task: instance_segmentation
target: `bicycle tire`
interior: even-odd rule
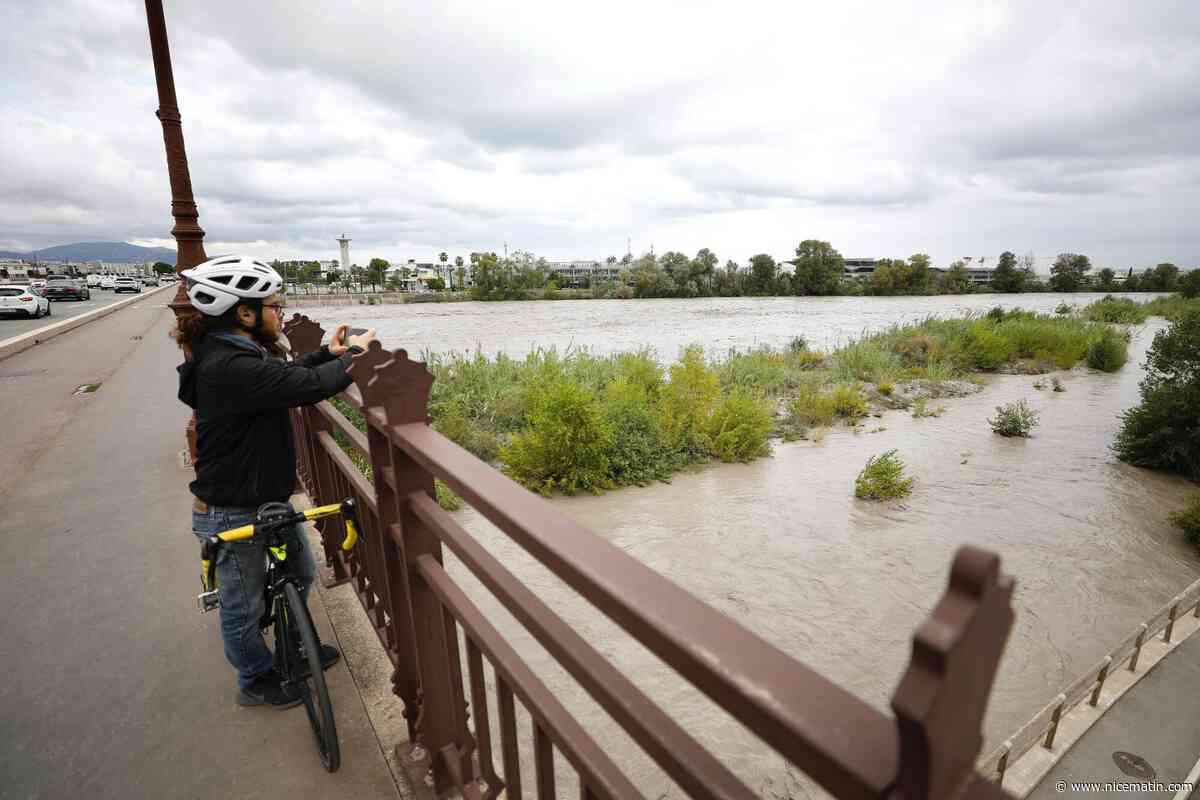
[[[284,586],[284,595],[276,600],[287,613],[281,617],[277,612],[275,621],[277,650],[285,654],[291,653],[289,619],[299,637],[300,648],[308,667],[308,675],[302,678],[293,674],[294,664],[291,658],[281,656],[279,660],[284,682],[293,684],[298,688],[313,732],[319,756],[325,769],[332,773],[340,767],[340,748],[332,706],[320,659],[319,645],[308,609],[294,584],[287,582]]]

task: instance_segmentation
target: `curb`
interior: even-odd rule
[[[146,292],[142,297],[134,296],[93,311],[0,342],[0,361],[8,358],[85,324],[108,315],[135,302],[145,300],[156,293],[176,286],[173,282]]]

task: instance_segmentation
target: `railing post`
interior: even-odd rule
[[[414,633],[404,554],[400,546],[393,538],[393,530],[399,527],[401,502],[386,477],[391,468],[390,444],[385,431],[380,430],[372,418],[371,410],[382,410],[388,391],[396,389],[383,380],[375,380],[377,367],[393,359],[376,341],[356,359],[351,369],[351,375],[359,389],[363,402],[362,412],[367,423],[368,453],[373,473],[375,496],[378,510],[379,536],[370,545],[384,573],[374,591],[378,593],[389,620],[386,638],[392,650],[396,666],[392,676],[392,691],[403,703],[410,744],[417,746],[417,724],[421,706],[421,693],[418,657],[419,644]]]
[[[331,427],[320,413],[308,406],[292,410],[295,426],[298,463],[298,471],[311,500],[316,506],[344,499],[332,496],[332,478],[321,468],[325,461],[319,454],[321,450],[318,440],[318,433]],[[284,326],[283,331],[293,358],[319,350],[324,333],[322,326],[297,312]],[[336,541],[324,534],[329,525],[320,520],[316,525],[320,532],[325,568],[320,575],[323,585],[327,588],[346,582],[349,578],[347,569],[339,548],[340,538]]]
[[[412,641],[420,687],[420,709],[416,724],[417,741],[431,754],[434,789],[438,793],[474,780],[473,740],[469,733],[456,624],[414,566],[420,556],[428,555],[443,564],[440,541],[410,511],[408,497],[420,491],[434,497],[434,478],[390,440],[391,427],[406,424],[428,424],[428,395],[434,379],[422,363],[409,360],[406,350],[396,350],[388,360],[376,366],[364,392],[364,404],[383,407],[386,425],[379,431],[368,413],[368,422],[372,435],[372,461],[377,446],[386,448],[388,458],[374,467],[381,519],[386,505],[389,509],[388,530],[397,531],[401,549],[393,548],[397,573],[391,585],[406,597],[411,616],[411,634],[401,642]],[[371,352],[382,352],[382,348],[373,342]],[[395,486],[388,485],[388,473]]]
[[[1012,746],[1012,741],[1005,741],[1003,745],[1001,754],[997,764],[997,772],[996,785],[1002,788],[1005,773],[1007,769]]]
[[[899,769],[890,797],[914,800],[959,796],[974,777],[976,759],[982,744],[982,722],[995,674],[1013,619],[1011,604],[1013,578],[1001,574],[999,556],[970,546],[961,548],[954,559],[947,591],[914,635],[911,661],[892,701],[899,729],[900,754]]]
[[[1148,631],[1148,627],[1146,623],[1142,623],[1139,628],[1134,647],[1128,667],[1129,671],[1136,671],[1141,649],[1144,643],[1145,637]]]
[[[1057,704],[1052,714],[1050,726],[1047,732],[1043,745],[1047,749],[1053,749],[1053,745],[1064,708],[1066,700],[1065,694],[1060,693],[1057,698]]]
[[[1168,622],[1164,632],[1163,642],[1170,644],[1173,632],[1173,628],[1177,617],[1179,606],[1178,599],[1172,605],[1168,613]]]
[[[1106,680],[1109,668],[1112,662],[1112,656],[1106,656],[1098,674],[1096,684],[1090,699],[1090,705],[1096,707],[1104,684]]]

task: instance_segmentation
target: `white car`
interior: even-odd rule
[[[152,286],[156,287],[160,285],[159,278],[155,273],[150,275],[145,275],[141,277],[141,281],[144,286]]]
[[[119,276],[115,278],[114,287],[114,294],[126,291],[137,293],[141,293],[142,289],[142,284],[137,278],[128,276]]]
[[[110,290],[114,289],[115,283],[115,276],[106,274],[101,276],[100,281],[100,288]]]
[[[0,284],[0,314],[6,315],[23,315],[27,317],[37,318],[51,315],[50,301],[37,292],[32,290],[32,286],[16,284]]]
[[[87,285],[89,289],[96,289],[101,288],[101,281],[102,277],[100,274],[92,273],[87,275]]]

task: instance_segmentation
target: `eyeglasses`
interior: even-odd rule
[[[277,303],[273,304],[264,304],[262,308],[267,308],[274,309],[278,316],[282,317],[284,314],[285,305],[282,303]]]

